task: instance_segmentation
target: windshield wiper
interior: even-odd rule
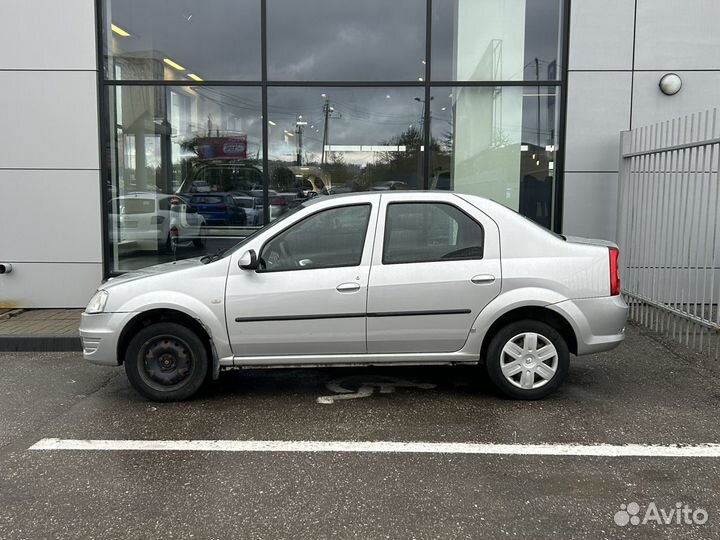
[[[214,254],[210,254],[203,256],[200,260],[203,264],[207,264],[215,261],[221,258],[227,250],[223,248],[219,248]]]

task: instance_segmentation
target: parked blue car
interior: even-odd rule
[[[197,209],[198,213],[202,215],[209,226],[216,225],[232,225],[243,226],[247,225],[247,216],[243,208],[237,204],[231,193],[227,193],[209,192],[211,193],[193,194],[190,199],[190,204]]]

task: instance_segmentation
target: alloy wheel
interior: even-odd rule
[[[502,374],[510,383],[516,387],[529,390],[539,388],[547,384],[556,374],[558,367],[558,352],[550,340],[542,335],[534,332],[526,332],[517,335],[510,339],[502,349],[500,366]]]

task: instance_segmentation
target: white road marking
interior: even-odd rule
[[[720,458],[720,444],[674,445],[654,445],[632,444],[623,445],[601,444],[505,444],[372,441],[285,441],[233,440],[88,440],[45,438],[32,445],[29,450],[129,451],[191,451],[214,452],[280,452],[303,453],[329,452],[366,453],[415,453],[448,454],[517,455],[614,457],[681,457]]]

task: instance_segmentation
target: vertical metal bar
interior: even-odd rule
[[[714,159],[715,149],[715,145],[711,145],[707,163],[703,162],[703,179],[705,175],[705,168],[708,167],[707,182],[707,189],[703,196],[706,200],[705,217],[705,228],[703,241],[704,257],[704,263],[702,289],[702,299],[701,310],[702,318],[706,320],[711,320],[711,315],[707,310],[712,305],[710,301],[706,307],[706,299],[708,299],[708,272],[714,272],[712,263],[709,259],[709,254],[713,251],[709,248],[710,234],[710,229],[714,222],[713,216],[711,214],[711,201],[713,189],[712,178],[712,166]],[[709,136],[706,129],[705,140],[711,139],[714,135],[716,127],[717,111],[715,108],[712,114],[712,121]],[[702,329],[700,339],[700,350],[703,350],[703,344],[704,329]],[[708,343],[709,345],[710,332],[708,332]]]
[[[694,166],[690,163],[688,173],[688,181],[692,188],[692,199],[690,202],[690,208],[688,216],[689,222],[689,227],[687,241],[687,265],[686,281],[685,286],[687,291],[687,295],[685,309],[686,314],[691,314],[691,304],[694,299],[691,282],[694,280],[691,278],[693,269],[692,264],[693,243],[694,235],[694,226],[696,215],[695,208],[697,197],[697,173],[700,150],[699,146],[692,146],[691,149],[694,153]],[[699,141],[702,122],[702,117],[700,113],[697,113],[697,133],[693,132],[693,139],[691,142]],[[690,328],[694,326],[690,324],[690,319],[687,319],[685,340],[686,346],[690,346]]]
[[[671,214],[669,220],[669,239],[668,244],[665,286],[666,302],[669,303],[673,300],[671,289],[672,279],[672,270],[676,249],[676,243],[675,241],[677,232],[676,217],[679,197],[678,196],[678,182],[676,172],[679,152],[673,150],[670,154],[671,209]],[[672,119],[671,124],[671,130],[670,145],[673,146],[678,138],[680,120]],[[675,317],[670,313],[668,313],[666,328],[666,334],[670,336],[671,324],[674,328]]]
[[[633,227],[630,242],[632,246],[631,261],[632,274],[631,279],[632,292],[638,294],[639,271],[638,266],[640,246],[638,244],[638,237],[640,236],[642,209],[640,201],[642,175],[640,171],[642,160],[641,156],[633,156],[632,161],[632,171],[633,193],[632,197],[633,215]],[[633,131],[633,144],[632,151],[636,152],[640,149],[643,133],[642,127]],[[631,316],[634,321],[638,321],[639,317],[639,303],[637,299],[633,299]]]
[[[648,204],[652,187],[652,183],[650,171],[652,158],[650,154],[646,153],[643,168],[643,197],[645,212],[643,220],[643,241],[642,272],[642,278],[640,286],[640,290],[643,297],[647,298],[648,268],[648,262],[650,255],[650,243],[648,240],[650,233],[652,210],[651,204]],[[654,135],[653,126],[646,126],[645,149],[646,152],[652,148]],[[646,303],[643,307],[643,311],[641,319],[641,324],[648,326],[649,313],[650,309]]]
[[[422,153],[423,165],[423,172],[422,181],[423,189],[428,190],[430,187],[430,179],[429,175],[431,144],[431,102],[432,100],[430,82],[431,78],[431,63],[432,5],[432,0],[426,0],[426,37],[425,60],[425,72],[424,103],[423,112],[424,116],[423,121],[423,130],[424,152]]]
[[[657,216],[658,208],[657,204],[658,184],[657,174],[659,153],[654,151],[650,155],[649,172],[648,176],[649,190],[648,196],[649,208],[649,219],[647,241],[647,264],[645,284],[645,297],[651,300],[655,300],[652,293],[655,275],[655,253],[654,249],[657,235]],[[652,135],[651,144],[651,150],[659,149],[660,145],[659,140],[660,136],[658,128],[660,124],[654,124],[651,128]],[[648,310],[648,315],[646,323],[649,329],[653,328],[656,311],[652,306]]]
[[[681,251],[684,240],[684,224],[686,207],[684,211],[682,207],[683,201],[683,194],[685,193],[684,178],[684,172],[687,149],[683,148],[679,151],[678,164],[678,174],[677,172],[679,193],[678,204],[678,222],[676,223],[678,240],[677,249],[674,254],[678,263],[673,265],[673,270],[675,274],[673,296],[673,307],[679,309],[679,300],[681,296],[680,271],[683,257]],[[680,119],[682,127],[678,135],[678,144],[683,144],[687,141],[688,121],[689,117],[687,116]],[[674,318],[673,331],[673,339],[675,339],[677,330],[677,335],[680,336],[680,321],[677,316]]]
[[[268,224],[270,220],[269,201],[269,185],[270,181],[269,160],[268,151],[269,147],[268,106],[267,63],[267,0],[261,0],[261,77],[262,81],[261,98],[262,102],[261,106],[262,110],[262,141],[263,155],[262,159],[263,173],[263,208],[264,224]]]
[[[638,214],[637,225],[635,235],[637,243],[637,248],[635,254],[635,275],[634,290],[640,297],[641,293],[642,270],[643,260],[643,246],[640,240],[643,236],[644,232],[644,226],[645,206],[642,202],[644,199],[644,194],[645,176],[643,171],[645,159],[645,155],[640,155],[637,159],[636,169],[637,187],[637,194]],[[647,132],[646,128],[642,127],[639,131],[638,138],[638,151],[642,152]],[[635,316],[635,320],[641,324],[642,318],[642,302],[638,301],[636,305]]]
[[[656,239],[654,247],[654,255],[656,259],[653,269],[653,275],[652,296],[654,301],[660,303],[664,301],[661,294],[662,288],[659,283],[663,278],[665,262],[663,256],[663,247],[666,243],[665,239],[666,237],[665,232],[667,224],[667,219],[665,210],[667,198],[666,194],[667,172],[667,158],[668,152],[664,149],[659,156],[659,194],[658,215],[656,233]],[[659,146],[663,148],[667,147],[668,125],[666,121],[661,124],[661,134]],[[660,332],[664,317],[664,310],[656,310],[655,330]]]
[[[705,183],[705,177],[704,173],[706,161],[706,152],[707,146],[701,143],[708,140],[709,114],[707,110],[703,113],[702,130],[699,129],[698,136],[702,131],[702,138],[697,141],[699,145],[696,157],[696,166],[694,174],[694,181],[696,185],[697,195],[696,201],[694,201],[694,214],[697,214],[696,218],[697,222],[696,233],[694,239],[695,250],[692,256],[693,264],[695,275],[691,280],[693,287],[693,315],[703,317],[699,309],[701,304],[699,297],[701,293],[699,289],[700,277],[700,272],[705,273],[704,266],[701,266],[701,251],[703,248],[701,241],[703,222],[703,200],[707,196],[704,189]],[[693,338],[692,341],[693,348],[697,347],[698,337],[702,342],[702,336],[705,326],[694,324]],[[692,250],[692,241],[690,244]]]

